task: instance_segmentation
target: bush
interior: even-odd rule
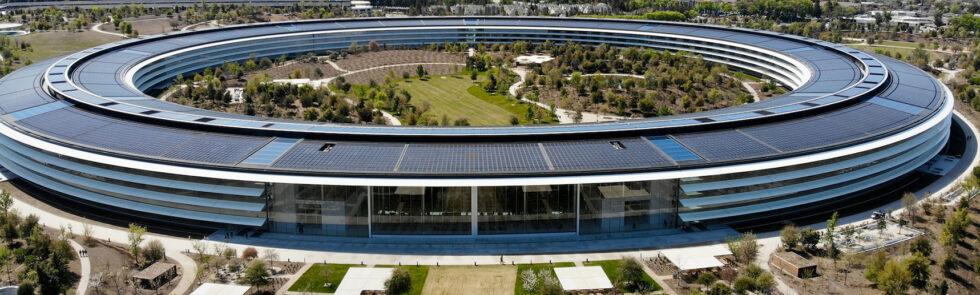
[[[162,243],[158,240],[152,240],[145,246],[141,253],[144,259],[144,264],[148,265],[165,258],[165,249]]]
[[[704,272],[706,273],[701,273],[697,278],[695,282],[704,286],[710,286],[719,279],[713,274],[708,272]]]
[[[920,253],[915,253],[913,256],[905,260],[905,267],[910,276],[911,285],[920,289],[925,289],[928,283],[930,274],[929,271],[930,261]]]
[[[242,255],[242,259],[249,260],[253,259],[258,257],[258,253],[256,249],[252,247],[248,247],[243,250]]]
[[[865,278],[873,283],[877,283],[877,281],[879,274],[884,267],[887,261],[887,257],[884,252],[878,251],[873,253],[868,262],[865,272]]]
[[[620,274],[618,282],[622,289],[632,292],[640,292],[648,290],[650,287],[648,283],[645,279],[645,273],[640,263],[633,259],[624,259],[618,270]]]
[[[910,252],[914,254],[917,253],[922,254],[922,256],[928,257],[931,255],[932,247],[929,240],[923,236],[912,241],[910,245]]]
[[[397,268],[389,279],[385,281],[385,294],[406,294],[411,290],[412,286],[411,276],[407,271],[403,269]]]
[[[223,250],[222,256],[226,259],[231,259],[237,257],[237,250],[234,248],[228,247]]]
[[[725,284],[721,282],[717,282],[708,290],[707,294],[710,295],[728,295],[733,293],[731,288]]]
[[[877,280],[877,288],[883,291],[887,294],[905,294],[908,290],[912,279],[910,274],[907,270],[905,266],[894,260],[888,260],[884,267],[878,275]]]
[[[736,278],[733,284],[735,293],[740,294],[744,294],[748,291],[755,289],[755,281],[751,278],[743,275]]]
[[[786,225],[782,230],[780,234],[782,243],[784,248],[788,251],[792,250],[796,248],[800,241],[800,233],[798,229],[793,225]]]

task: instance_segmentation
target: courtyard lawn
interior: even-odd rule
[[[431,107],[427,113],[440,121],[443,115],[447,116],[450,122],[464,118],[473,126],[510,125],[512,116],[518,118],[522,124],[527,123],[526,116],[528,105],[517,100],[508,98],[504,95],[492,95],[487,93],[475,82],[461,75],[447,75],[443,76],[433,76],[426,80],[421,80],[414,78],[399,82],[399,87],[412,94],[412,104],[418,107],[427,104]]]
[[[889,52],[893,57],[897,53],[901,54],[904,57],[912,55],[916,47],[888,47],[872,45],[865,45],[851,44],[847,46],[849,46],[869,53],[877,53],[878,50],[885,52]],[[926,49],[928,54],[930,55],[930,60],[940,59],[944,58],[946,54],[941,52],[933,51]]]
[[[612,282],[615,286],[619,276],[619,269],[623,262],[623,260],[606,260],[604,261],[595,261],[584,263],[584,266],[600,266],[603,270],[611,282]],[[644,273],[644,279],[651,287],[652,285],[652,290],[660,290],[661,288],[648,274]]]
[[[356,267],[359,265],[341,264],[327,264],[317,263],[311,267],[287,290],[297,292],[331,293],[335,292],[337,287],[340,283],[350,267]]]
[[[561,263],[547,264],[549,263],[533,264],[521,264],[517,265],[517,278],[514,287],[514,295],[523,295],[528,294],[523,289],[523,285],[524,281],[521,275],[524,271],[529,269],[537,273],[543,270],[548,270],[553,276],[554,274],[553,269],[557,267],[573,267],[575,263],[567,262],[559,262]]]
[[[379,265],[378,267],[384,267],[397,268],[402,269],[408,272],[411,278],[412,287],[408,295],[418,295],[422,294],[429,271],[430,267],[425,265],[419,266],[408,266],[386,265]]]
[[[92,31],[75,32],[61,31],[53,31],[51,32],[43,32],[33,33],[26,35],[14,37],[18,40],[27,42],[31,45],[32,51],[24,53],[24,57],[36,62],[49,58],[68,54],[111,42],[122,40],[122,37],[99,33]]]

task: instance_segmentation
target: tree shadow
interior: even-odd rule
[[[971,290],[976,288],[975,287],[968,279],[967,279],[960,277],[958,274],[950,272],[946,273],[946,277],[958,283],[966,288]]]

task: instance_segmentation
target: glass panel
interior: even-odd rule
[[[575,232],[575,193],[573,185],[541,185],[537,186],[481,187],[478,192],[478,235],[566,232]]]
[[[373,203],[372,230],[374,235],[471,235],[471,207],[470,198],[472,193],[470,187],[372,187]]]
[[[580,230],[582,234],[605,233],[672,228],[676,226],[677,208],[678,184],[676,180],[666,180],[662,181],[649,181],[594,184],[581,184],[580,223]]]
[[[368,235],[368,227],[367,188],[359,186],[330,186],[312,185],[274,184],[272,191],[272,207],[270,211],[270,217],[272,230],[278,232],[325,235],[330,236],[365,237]]]

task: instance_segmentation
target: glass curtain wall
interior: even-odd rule
[[[272,189],[273,199],[270,214],[270,220],[274,231],[290,233],[324,235],[329,236],[368,237],[368,192],[367,187],[359,186],[335,186],[284,184],[275,184]]]
[[[514,234],[576,232],[576,226],[575,185],[536,185],[528,186],[483,187],[478,188],[478,235]]]
[[[468,235],[472,234],[471,223],[471,202],[472,188],[468,187],[372,187],[372,235]]]
[[[663,181],[649,181],[591,184],[581,184],[580,219],[580,234],[609,233],[672,228],[676,226],[677,200],[678,182],[670,180]]]

